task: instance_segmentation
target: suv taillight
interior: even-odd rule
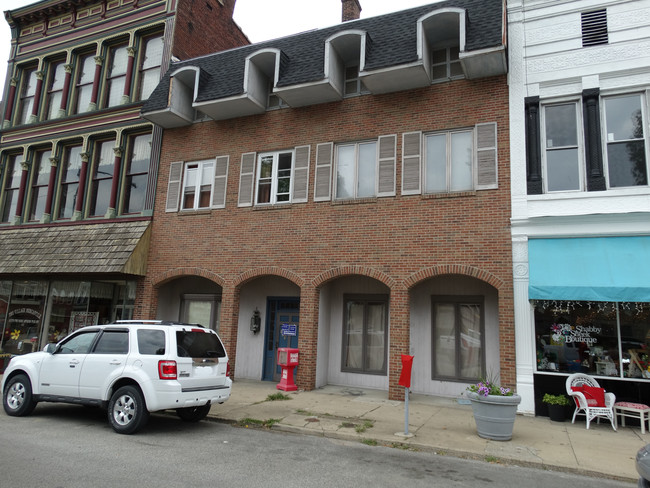
[[[164,380],[177,380],[177,366],[176,361],[160,360],[158,364],[159,379]]]
[[[230,377],[230,367],[229,362],[227,362],[226,377]]]

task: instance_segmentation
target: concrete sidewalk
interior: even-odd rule
[[[609,422],[591,423],[590,429],[586,431],[584,417],[577,419],[575,425],[570,422],[552,422],[546,417],[517,416],[511,441],[492,441],[478,437],[470,405],[461,404],[455,399],[411,394],[409,404],[409,437],[405,437],[405,413],[404,402],[387,400],[387,392],[347,387],[329,386],[311,391],[283,392],[276,389],[275,383],[237,379],[234,383],[231,397],[224,405],[214,405],[209,415],[214,419],[233,423],[248,419],[248,424],[252,426],[261,421],[267,421],[275,429],[289,432],[330,437],[369,443],[434,452],[440,454],[561,471],[571,472],[636,482],[635,456],[638,449],[650,442],[650,433],[642,435],[638,426],[619,427],[615,432]],[[269,395],[284,393],[290,400],[268,400]]]

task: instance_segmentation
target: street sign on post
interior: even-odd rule
[[[411,383],[411,377],[413,360],[414,356],[401,354],[402,368],[398,384],[405,387],[405,426],[404,433],[398,433],[395,435],[402,435],[408,437],[412,436],[408,431],[408,420],[409,412],[408,408],[409,400],[409,390]]]

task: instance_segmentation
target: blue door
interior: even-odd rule
[[[281,369],[277,364],[277,349],[283,347],[298,348],[299,311],[300,303],[298,298],[270,298],[267,303],[267,312],[266,317],[264,363],[263,380],[272,381],[280,381],[281,373]]]

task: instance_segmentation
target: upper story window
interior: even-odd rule
[[[468,191],[474,188],[473,168],[474,142],[473,130],[460,130],[427,135],[425,139],[425,193]]]
[[[124,193],[122,213],[127,214],[142,212],[144,208],[147,185],[151,151],[151,133],[146,134],[140,134],[129,137],[127,144],[127,157],[125,165],[125,170]]]
[[[62,61],[51,63],[49,67],[49,75],[47,93],[47,119],[49,120],[54,119],[59,117],[60,113],[62,99],[65,79],[65,63]]]
[[[215,163],[214,159],[205,161],[186,163],[183,179],[182,209],[197,210],[195,209],[209,208],[211,205],[212,191],[212,184],[214,177]]]
[[[114,46],[109,49],[108,59],[108,63],[106,67],[106,96],[105,107],[113,107],[122,103],[122,98],[124,94],[124,90],[126,83],[126,77],[128,61],[128,52],[126,44],[121,46]]]
[[[268,96],[267,105],[267,110],[273,110],[283,108],[287,108],[288,106],[280,97],[270,92],[269,92]]]
[[[164,44],[164,40],[162,36],[155,36],[143,40],[142,55],[140,66],[140,86],[138,100],[144,100],[148,98],[157,85],[160,79],[160,69],[162,60]]]
[[[293,161],[293,151],[282,151],[284,152],[263,153],[258,155],[256,195],[255,200],[256,204],[270,204],[291,202],[291,192]]]
[[[377,141],[368,141],[358,143],[338,145],[336,149],[336,164],[335,199],[348,199],[370,197],[376,196],[377,189]]]
[[[604,120],[603,137],[606,145],[605,158],[609,188],[644,186],[648,185],[648,169],[645,140],[646,136],[644,129],[643,98],[641,94],[632,94],[623,96],[608,97],[603,99]]]
[[[82,113],[88,111],[91,103],[93,87],[94,76],[96,64],[94,54],[85,54],[78,57],[77,62],[76,92],[74,113]]]
[[[94,151],[92,177],[90,193],[90,203],[88,215],[97,217],[106,215],[109,207],[115,166],[115,155],[113,149],[115,146],[115,140],[109,140],[105,141],[99,141],[95,144]]]
[[[82,145],[64,147],[61,164],[60,187],[60,192],[58,206],[58,219],[69,219],[73,216],[79,189],[80,174],[82,163]]]
[[[12,222],[16,212],[18,200],[18,195],[20,187],[22,169],[21,167],[22,155],[9,155],[5,162],[4,181],[4,186],[2,194],[2,222]]]
[[[354,65],[350,65],[345,68],[344,96],[350,96],[362,94],[367,92],[367,91],[359,75],[359,68],[358,63]]]
[[[583,189],[581,131],[579,131],[579,109],[577,101],[544,106],[543,115],[544,167],[546,188],[547,192],[578,190]]]
[[[22,83],[20,93],[20,124],[24,124],[28,123],[32,114],[33,110],[37,84],[37,72],[35,68],[34,69],[24,70],[22,76]]]
[[[44,213],[47,195],[49,179],[51,168],[50,160],[51,154],[50,150],[36,152],[33,159],[31,181],[31,193],[29,209],[29,221],[38,221],[42,218]]]
[[[459,59],[459,47],[457,46],[445,47],[447,48],[436,49],[432,51],[432,77],[433,81],[446,81],[465,78]]]

